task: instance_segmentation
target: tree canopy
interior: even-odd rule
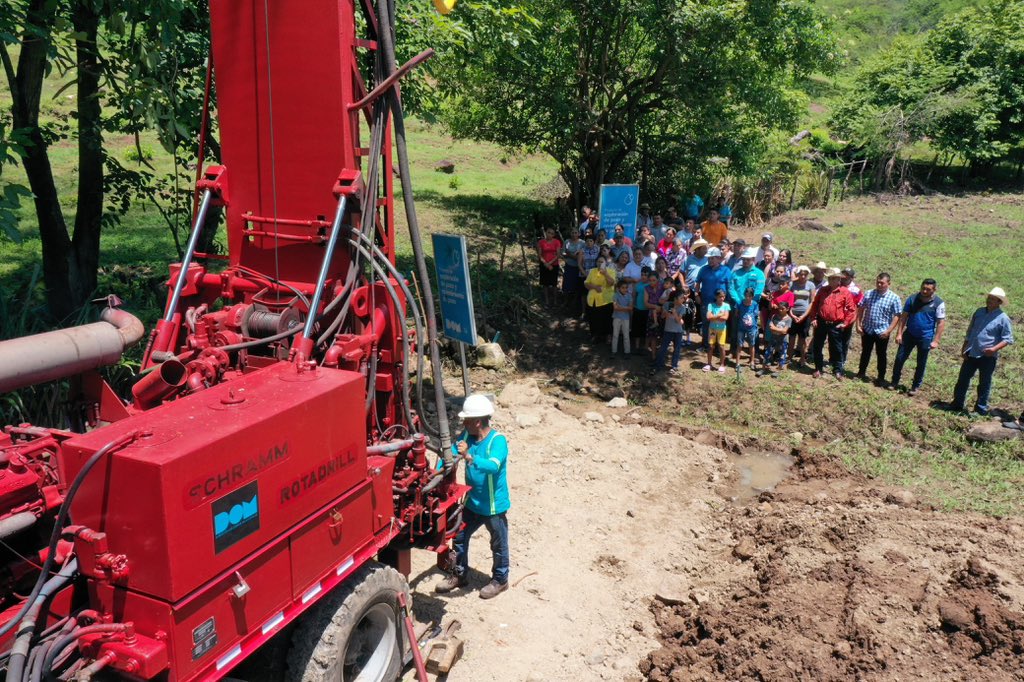
[[[887,146],[894,136],[902,136],[904,143],[927,139],[937,151],[962,157],[973,164],[986,164],[1024,153],[1024,3],[1020,0],[996,0],[977,9],[961,12],[939,23],[935,29],[919,37],[902,39],[864,65],[858,72],[852,93],[835,112],[832,125],[870,149]],[[896,131],[890,122],[903,121]]]
[[[601,183],[642,179],[652,192],[665,194],[706,178],[711,160],[727,164],[732,172],[744,173],[757,164],[764,150],[764,131],[794,123],[805,101],[793,83],[812,72],[833,70],[841,61],[829,24],[802,0],[654,0],[577,2],[570,0],[537,0],[520,12],[507,5],[496,27],[494,6],[459,6],[466,31],[447,46],[432,75],[444,96],[441,113],[456,135],[547,153],[559,163],[561,173],[579,201],[592,201]],[[490,30],[478,30],[481,22],[489,22]]]

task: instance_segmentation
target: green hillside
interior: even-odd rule
[[[848,52],[851,66],[855,66],[900,35],[913,35],[933,28],[945,17],[966,8],[976,6],[979,0],[820,0],[819,5],[824,12],[833,18],[842,45]]]

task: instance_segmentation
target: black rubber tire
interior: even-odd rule
[[[403,617],[398,604],[397,594],[402,591],[409,600],[409,589],[406,579],[393,568],[377,563],[369,563],[354,574],[301,618],[293,634],[285,681],[293,682],[394,682],[402,671],[405,652],[408,646]],[[365,649],[349,651],[350,665],[345,665],[346,652],[352,647],[367,642],[373,647],[378,639],[383,652],[388,652],[386,658],[379,654],[368,670],[359,671],[357,659],[362,660]]]

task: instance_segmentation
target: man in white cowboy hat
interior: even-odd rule
[[[827,341],[831,369],[836,379],[842,379],[844,368],[844,330],[854,323],[856,316],[856,306],[848,289],[842,285],[840,270],[831,267],[826,273],[827,285],[817,292],[808,314],[813,329],[812,350],[815,365],[814,378],[820,378],[824,365],[824,347]]]
[[[463,421],[464,429],[452,446],[453,450],[465,463],[465,481],[470,488],[463,513],[464,526],[455,537],[453,548],[456,554],[454,572],[435,586],[435,593],[447,593],[468,585],[468,550],[470,537],[483,525],[489,530],[492,555],[492,580],[478,593],[481,598],[490,599],[508,589],[510,559],[506,513],[510,506],[506,469],[508,447],[506,438],[491,427],[490,422],[494,409],[492,402],[484,395],[472,394],[466,398],[459,416]]]
[[[1002,288],[996,286],[988,293],[985,306],[976,310],[972,317],[961,349],[962,363],[951,406],[955,410],[964,410],[969,387],[975,373],[979,373],[975,411],[982,415],[987,415],[989,410],[989,398],[992,379],[996,366],[999,351],[1013,342],[1012,326],[1009,318],[1002,308],[1007,302],[1007,296]]]

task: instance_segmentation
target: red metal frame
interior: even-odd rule
[[[0,437],[0,520],[29,511],[39,519],[37,537],[19,536],[30,559],[8,567],[14,580],[0,622],[20,611],[15,592],[26,592],[48,551],[38,551],[59,508],[68,507],[75,525],[66,527],[54,558],[77,557],[82,580],[58,594],[45,618],[51,623],[68,614],[100,628],[78,631],[80,657],[137,679],[194,680],[219,678],[377,555],[408,571],[408,550],[419,547],[446,555],[465,488],[450,467],[439,473],[428,459],[418,417],[402,400],[402,378],[411,359],[403,356],[406,319],[407,302],[397,281],[385,283],[353,268],[346,233],[359,229],[363,211],[375,212],[373,241],[393,266],[395,250],[391,127],[384,128],[376,194],[342,215],[340,245],[326,266],[322,292],[317,281],[341,195],[358,205],[369,150],[360,145],[361,114],[370,123],[370,104],[400,78],[399,73],[368,90],[358,56],[378,49],[372,3],[361,0],[369,36],[356,37],[355,0],[210,0],[212,56],[223,159],[197,178],[197,196],[209,191],[215,211],[223,211],[229,249],[226,263],[192,262],[184,271],[178,296],[172,295],[184,265],[170,266],[168,310],[150,337],[133,402],[125,405],[94,370],[72,380],[78,433],[31,427],[8,429]],[[86,473],[73,501],[67,497],[71,481],[113,441],[120,443]],[[296,333],[311,315],[320,318],[310,335]],[[338,330],[324,344],[317,339],[328,327]]]

